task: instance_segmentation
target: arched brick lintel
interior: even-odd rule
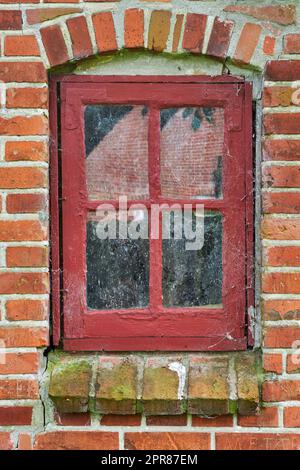
[[[212,17],[202,13],[178,13],[167,10],[154,10],[149,13],[139,8],[126,9],[123,14],[118,13],[118,18],[113,12],[107,11],[94,12],[91,16],[87,15],[79,9],[70,9],[70,14],[61,17],[50,25],[41,25],[40,29],[42,52],[47,68],[57,66],[70,61],[82,59],[97,54],[117,51],[124,48],[131,49],[144,49],[156,52],[204,54],[224,62],[228,57],[240,65],[251,65],[261,68],[274,52],[275,40],[270,44],[270,37],[260,24],[246,22],[242,24],[230,19],[222,19],[218,17]]]

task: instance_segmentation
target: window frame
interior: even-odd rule
[[[140,351],[145,350],[178,351],[209,351],[242,350],[254,344],[247,312],[252,312],[254,299],[253,278],[253,199],[252,138],[252,85],[241,79],[225,76],[214,77],[200,76],[84,76],[65,75],[51,77],[50,100],[51,162],[50,168],[51,184],[51,260],[53,335],[54,346],[63,339],[64,350]],[[155,287],[155,295],[149,309],[87,311],[85,303],[85,243],[85,216],[88,209],[95,209],[100,201],[86,202],[84,167],[84,128],[82,107],[88,104],[116,103],[133,104],[147,104],[146,96],[157,111],[150,114],[150,128],[158,140],[159,118],[158,106],[220,106],[224,108],[225,126],[225,150],[231,161],[223,169],[223,200],[195,199],[195,203],[204,203],[206,209],[218,209],[225,215],[222,246],[223,282],[228,290],[234,279],[234,294],[227,295],[223,310],[203,307],[191,307],[157,308],[162,291]],[[160,241],[152,240],[150,248],[151,263],[162,265]],[[157,141],[149,139],[149,170],[157,156]],[[244,261],[226,266],[227,261],[234,259],[230,245],[239,251]],[[240,176],[238,172],[241,155],[243,156],[243,173],[242,184],[235,184]],[[155,284],[155,279],[150,275],[149,295]],[[74,154],[78,151],[79,165],[74,165]],[[170,199],[161,198],[159,202],[170,202]],[[79,231],[72,228],[79,223]],[[242,231],[240,220],[244,221]],[[184,98],[188,89],[189,97]],[[235,213],[238,209],[238,221]],[[77,216],[75,223],[73,213]]]

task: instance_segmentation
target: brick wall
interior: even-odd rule
[[[122,0],[110,3],[77,1],[63,3],[53,0],[42,3],[37,0],[1,0],[0,13],[1,46],[0,51],[0,132],[1,136],[0,159],[1,214],[0,219],[0,292],[1,296],[0,325],[0,338],[6,349],[5,360],[0,359],[0,449],[86,448],[109,449],[121,448],[246,449],[300,449],[300,367],[292,356],[300,336],[300,216],[299,178],[300,146],[300,61],[299,9],[298,2],[275,2],[193,1],[131,2]],[[263,358],[264,362],[263,411],[257,416],[225,416],[210,418],[183,415],[152,417],[88,414],[44,416],[43,403],[45,399],[44,372],[47,365],[43,352],[49,343],[48,212],[48,102],[47,69],[76,59],[123,48],[143,48],[158,52],[205,54],[221,64],[225,73],[234,66],[245,66],[245,75],[253,68],[264,81],[262,99],[263,111],[262,210],[261,228],[262,265],[261,301],[264,321]]]

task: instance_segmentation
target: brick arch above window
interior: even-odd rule
[[[250,64],[259,68],[263,68],[267,60],[275,53],[276,37],[282,33],[274,27],[271,32],[257,23],[248,22],[246,18],[244,22],[236,22],[232,13],[230,18],[213,17],[203,13],[179,13],[165,9],[161,10],[153,10],[138,8],[133,8],[122,11],[94,11],[85,10],[86,4],[82,8],[47,8],[31,10],[27,10],[26,15],[28,25],[36,29],[36,25],[41,24],[39,32],[41,54],[47,68],[58,66],[67,62],[82,59],[93,55],[117,51],[123,49],[144,49],[156,52],[203,54],[221,61],[229,59],[240,65]]]

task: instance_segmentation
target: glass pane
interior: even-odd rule
[[[171,238],[168,240],[163,240],[163,304],[168,307],[175,306],[189,307],[196,306],[220,306],[222,303],[222,214],[210,211],[205,213],[204,220],[204,240],[200,249],[187,249],[185,231],[181,239],[177,239],[173,236],[174,232],[174,224],[175,216],[171,214]],[[192,217],[193,228],[195,232],[196,215],[194,211]]]
[[[84,119],[85,129],[86,167],[87,189],[89,199],[114,199],[121,195],[125,195],[130,199],[138,199],[147,198],[149,193],[148,184],[148,109],[144,106],[118,105],[90,105],[85,107]]]
[[[123,222],[123,229],[124,239],[120,239],[120,224],[118,220],[114,226],[113,217],[109,218],[108,222],[94,213],[89,213],[87,224],[87,242],[86,253],[87,275],[87,305],[89,309],[107,309],[143,307],[148,306],[149,262],[149,242],[146,234],[142,233],[139,221],[144,219],[138,210],[135,219],[129,217],[128,222]],[[131,226],[134,221],[136,226]],[[109,231],[106,230],[109,224]],[[116,232],[113,231],[116,226]],[[137,238],[143,236],[144,238]]]
[[[184,108],[169,108],[161,110],[161,193],[164,197],[175,198],[222,198],[222,162],[224,135],[224,112],[222,108],[186,107]]]

